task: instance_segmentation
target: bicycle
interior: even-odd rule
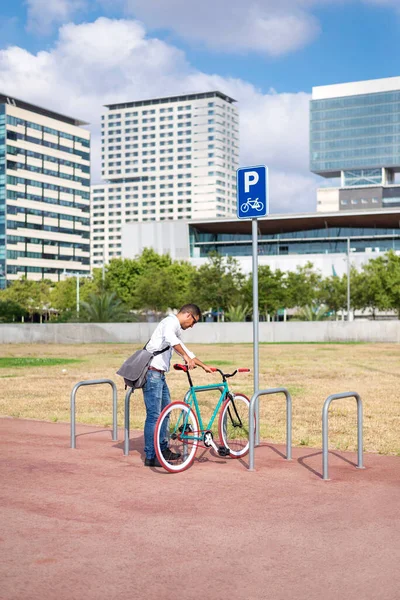
[[[207,448],[212,448],[220,456],[228,456],[232,458],[239,458],[245,456],[249,449],[249,399],[244,394],[235,394],[229,390],[227,379],[234,376],[239,372],[250,372],[247,368],[236,369],[233,373],[224,373],[219,369],[214,367],[212,371],[221,373],[222,383],[203,386],[194,386],[187,365],[175,364],[174,369],[186,372],[190,386],[183,401],[173,402],[164,408],[159,417],[155,426],[154,443],[157,457],[161,465],[169,472],[182,472],[192,465],[198,448],[200,444]],[[196,392],[207,390],[220,390],[221,394],[208,424],[204,427]],[[214,440],[214,435],[211,429],[219,411],[218,434],[221,441],[218,447]],[[167,446],[171,452],[165,452]],[[169,453],[173,458],[168,457]]]

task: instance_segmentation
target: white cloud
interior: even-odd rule
[[[273,56],[280,56],[297,50],[312,42],[321,32],[320,22],[313,13],[314,9],[324,5],[340,5],[356,1],[350,0],[217,0],[172,0],[25,0],[28,7],[28,29],[40,34],[49,34],[55,25],[66,23],[91,8],[102,8],[125,17],[140,19],[146,27],[155,30],[159,29],[172,31],[190,44],[202,44],[214,50],[234,54],[238,54],[251,51]],[[376,5],[400,10],[399,0],[357,0],[361,4]]]
[[[313,13],[314,9],[325,5],[337,7],[357,1],[361,4],[373,4],[400,10],[399,0],[215,0],[140,0],[97,0],[103,6],[119,6],[127,14],[144,22],[147,28],[173,31],[191,45],[201,43],[212,49],[234,54],[252,51],[272,56],[280,56],[297,50],[312,42],[322,31],[318,18]]]
[[[96,22],[77,25],[69,24],[61,27],[56,45],[51,50],[42,51],[35,55],[21,48],[13,47],[0,51],[0,89],[9,95],[91,122],[92,137],[93,180],[98,182],[100,170],[100,118],[104,104],[175,94],[219,89],[239,101],[241,120],[241,164],[267,163],[270,168],[273,212],[294,212],[315,209],[315,177],[308,172],[308,95],[304,93],[292,94],[262,93],[249,83],[238,79],[228,79],[193,69],[180,50],[155,38],[148,38],[142,25],[135,21],[100,18]]]
[[[54,25],[65,23],[78,13],[86,8],[87,4],[87,0],[26,0],[27,7],[27,26],[28,30],[41,34],[46,34],[50,33]]]
[[[317,177],[306,173],[302,174],[291,171],[283,171],[271,168],[269,185],[271,213],[301,213],[314,212],[316,209],[316,189],[321,186]]]
[[[196,0],[122,0],[99,0],[103,6],[119,6],[128,14],[143,21],[147,27],[171,30],[190,43],[203,43],[211,48],[235,54],[251,50],[275,56],[287,53],[302,47],[314,39],[321,32],[318,21],[304,6],[308,9],[309,0],[249,0],[245,2],[241,0],[204,0],[200,3]],[[322,0],[313,0],[314,3]]]

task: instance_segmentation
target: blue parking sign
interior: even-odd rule
[[[241,219],[245,219],[262,217],[268,215],[268,168],[263,165],[259,166],[238,168],[237,173],[237,217]]]

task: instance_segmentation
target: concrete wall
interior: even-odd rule
[[[144,248],[153,248],[159,255],[169,253],[172,259],[176,260],[187,259],[190,255],[188,229],[188,225],[186,221],[154,221],[134,223],[126,223],[122,225],[122,256],[125,258],[133,258],[141,254]]]
[[[340,207],[339,202],[339,187],[331,188],[317,188],[317,212],[338,211]]]
[[[150,337],[156,326],[155,323],[109,323],[105,324],[0,324],[0,343],[54,343],[58,344],[91,343],[128,343],[132,344],[145,343]],[[323,322],[296,322],[260,323],[259,334],[260,342],[324,342],[347,341],[374,342],[391,342],[400,343],[400,321],[363,321],[347,322],[325,321]],[[252,343],[252,323],[201,323],[183,334],[183,340],[188,343]]]

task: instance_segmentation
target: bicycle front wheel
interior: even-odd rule
[[[183,402],[173,402],[164,408],[157,421],[154,434],[154,444],[157,457],[162,466],[169,472],[181,472],[187,469],[193,463],[198,445],[199,428],[197,418],[195,414],[187,404]]]
[[[238,394],[227,399],[221,408],[219,422],[219,434],[221,442],[230,450],[230,455],[233,459],[245,456],[249,449],[249,410],[250,400],[244,395]]]

